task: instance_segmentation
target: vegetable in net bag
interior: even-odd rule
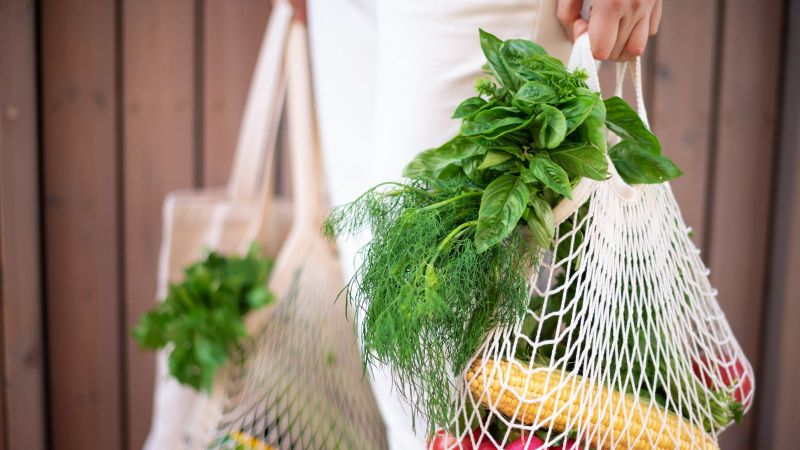
[[[374,237],[363,250],[363,262],[345,293],[360,319],[364,364],[390,363],[398,392],[428,421],[429,448],[715,449],[718,434],[752,405],[753,372],[731,332],[667,182],[682,173],[661,151],[659,140],[649,131],[641,93],[639,60],[634,71],[638,114],[617,96],[602,101],[587,35],[577,39],[569,70],[534,43],[522,40],[503,41],[481,30],[481,46],[487,58],[487,77],[477,83],[478,95],[461,102],[453,117],[463,120],[460,134],[442,146],[422,152],[405,169],[406,182],[379,185],[352,203],[332,210],[326,223],[328,234],[351,233],[368,226]]]

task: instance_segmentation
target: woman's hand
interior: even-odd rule
[[[591,0],[589,18],[588,22],[581,17],[583,0],[558,0],[557,9],[557,17],[573,40],[588,30],[595,59],[601,60],[629,60],[641,55],[644,51],[649,37],[657,33],[661,17],[662,7],[662,0]]]

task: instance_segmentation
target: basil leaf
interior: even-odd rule
[[[638,115],[625,101],[618,97],[612,97],[604,101],[606,112],[605,122],[608,128],[623,139],[635,142],[642,150],[655,155],[661,155],[661,146],[656,136],[648,130]]]
[[[537,109],[538,113],[535,117],[533,124],[538,130],[538,136],[537,145],[543,148],[552,149],[558,147],[565,138],[567,126],[565,118],[561,111],[554,107],[546,104],[538,104]]]
[[[591,113],[595,102],[593,98],[585,96],[577,96],[559,105],[560,109],[566,120],[566,135],[573,133],[586,119]]]
[[[479,30],[481,48],[493,71],[496,78],[501,85],[510,91],[516,91],[518,86],[512,70],[508,66],[502,57],[501,52],[501,48],[503,41],[482,29]]]
[[[485,175],[483,171],[477,169],[481,163],[484,157],[481,155],[475,155],[467,158],[462,161],[462,165],[463,171],[467,178],[473,182],[481,186],[485,185],[486,181]]]
[[[591,112],[577,130],[580,136],[601,151],[601,153],[605,153],[607,144],[606,123],[606,112],[605,105],[599,95],[592,93],[593,97],[593,104]]]
[[[532,195],[529,200],[530,206],[526,221],[533,238],[537,245],[545,249],[549,249],[552,245],[555,232],[555,218],[551,207],[545,200],[538,196]]]
[[[526,69],[522,66],[521,61],[537,55],[546,55],[546,51],[540,46],[530,41],[518,39],[511,39],[504,42],[501,46],[501,56],[509,69],[510,74],[515,80],[518,86],[523,84],[528,80],[525,75]]]
[[[481,110],[479,109],[488,103],[487,101],[480,97],[470,97],[459,104],[452,116],[453,119],[463,118],[471,115]]]
[[[482,162],[478,168],[480,170],[495,166],[507,161],[513,157],[511,154],[502,151],[490,150],[486,154]]]
[[[490,183],[486,188],[481,199],[475,235],[475,244],[478,252],[482,253],[492,246],[500,242],[512,232],[525,210],[530,194],[527,186],[518,176],[507,174],[499,177]]]
[[[501,55],[506,62],[511,65],[516,62],[538,55],[547,55],[547,53],[543,47],[533,42],[522,39],[510,39],[503,42],[501,46]]]
[[[603,152],[588,143],[564,143],[549,153],[551,159],[564,169],[567,173],[573,176],[590,178],[596,180],[604,180],[609,177],[607,160]]]
[[[551,85],[542,81],[529,81],[522,85],[512,100],[512,105],[516,107],[527,114],[533,114],[535,104],[543,103],[554,103],[559,99],[559,95]]]
[[[461,136],[456,136],[446,143],[439,147],[426,150],[418,154],[405,168],[402,175],[409,178],[451,178],[460,171],[461,161],[468,157],[483,153],[485,149]]]
[[[464,136],[475,136],[479,135],[490,139],[499,137],[505,134],[523,127],[530,123],[531,119],[518,116],[522,113],[516,108],[512,107],[499,106],[479,112],[473,119],[466,119],[462,122],[461,133]]]
[[[627,140],[623,140],[609,150],[609,155],[616,169],[625,182],[632,184],[648,184],[659,183],[677,178],[684,173],[667,157],[654,154]]]
[[[546,186],[558,193],[568,198],[571,198],[571,188],[568,175],[563,168],[549,159],[548,157],[538,153],[529,163],[529,170],[532,175]]]

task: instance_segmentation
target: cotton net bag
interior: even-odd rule
[[[361,364],[352,324],[346,318],[344,302],[334,302],[343,279],[336,251],[320,234],[325,207],[322,195],[324,182],[314,120],[306,30],[304,24],[294,21],[289,26],[285,60],[287,140],[292,196],[294,207],[291,229],[279,253],[268,286],[280,301],[273,307],[257,311],[247,317],[246,326],[252,339],[245,348],[246,358],[239,364],[230,364],[219,373],[210,395],[200,398],[182,430],[180,448],[189,449],[274,450],[385,449],[387,445],[385,428]],[[285,25],[292,10],[286,1],[278,1],[272,13],[277,23]]]
[[[721,310],[703,264],[668,183],[633,186],[625,184],[609,160],[610,178],[604,181],[582,180],[573,192],[573,199],[561,202],[554,211],[558,225],[552,248],[544,253],[529,282],[531,302],[525,314],[512,327],[493,329],[461,377],[455,417],[449,429],[457,437],[448,448],[475,449],[493,448],[524,449],[550,448],[601,449],[718,449],[717,434],[752,405],[753,373]],[[577,39],[569,64],[570,69],[582,68],[589,73],[589,88],[599,92],[599,83],[587,34]],[[648,124],[641,94],[640,61],[633,68],[638,114]],[[617,91],[621,91],[625,67],[618,69]]]

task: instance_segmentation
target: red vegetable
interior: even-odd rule
[[[578,444],[574,439],[568,439],[565,443],[560,446],[556,447],[553,447],[552,450],[581,450],[581,448]]]
[[[506,445],[505,450],[536,450],[544,448],[544,441],[536,436],[532,436],[529,442],[528,437],[523,436],[516,440]]]
[[[699,361],[694,362],[693,367],[695,373],[704,383],[709,388],[714,388],[714,380],[707,370],[716,370],[718,379],[726,386],[731,387],[738,386],[732,393],[734,400],[745,406],[745,400],[752,401],[751,393],[753,388],[752,380],[746,370],[745,365],[742,360],[737,360],[731,365],[724,363],[718,363],[704,355],[700,355]]]
[[[479,445],[476,450],[498,450],[501,449],[489,440],[483,440]]]
[[[452,450],[459,449],[459,445],[461,442],[455,436],[444,430],[439,430],[434,433],[433,437],[428,441],[428,450]],[[460,450],[473,450],[468,438],[467,438],[465,443],[469,444],[469,447],[462,446]]]

